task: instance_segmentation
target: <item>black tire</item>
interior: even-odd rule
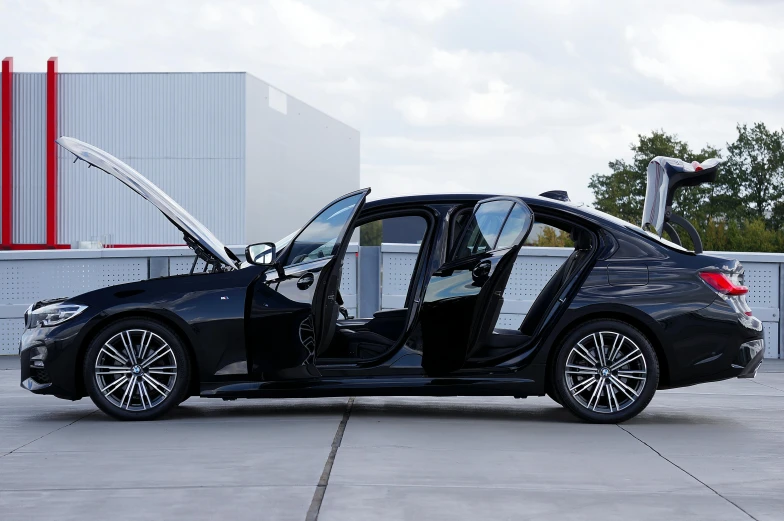
[[[613,319],[591,320],[578,326],[566,336],[560,347],[552,368],[554,390],[563,405],[579,418],[592,423],[619,423],[631,419],[647,407],[656,392],[659,379],[659,363],[654,349],[645,335],[628,323]]]
[[[84,385],[93,402],[105,413],[119,420],[152,420],[160,417],[187,399],[191,365],[188,353],[178,335],[168,327],[157,321],[142,317],[122,319],[107,326],[94,337],[87,349],[83,365]],[[126,337],[133,347],[132,353],[121,349],[127,344]],[[145,359],[130,359],[139,355]],[[143,349],[142,344],[146,341],[147,350]],[[116,345],[115,351],[110,350]]]

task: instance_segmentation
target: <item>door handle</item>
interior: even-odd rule
[[[475,281],[483,281],[488,278],[489,275],[492,268],[492,263],[486,260],[481,262],[474,267],[472,271],[472,276]]]
[[[306,290],[312,285],[314,281],[314,277],[312,273],[306,273],[300,277],[297,281],[297,285],[298,289],[302,290]]]

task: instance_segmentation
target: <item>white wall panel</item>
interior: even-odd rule
[[[341,274],[341,282],[339,287],[341,295],[344,301],[344,306],[347,310],[350,316],[358,316],[359,275],[358,266],[358,253],[359,251],[358,244],[350,244],[343,262]]]
[[[278,92],[287,99],[285,113],[270,106],[270,85],[248,74],[246,78],[247,86],[246,123],[247,127],[246,144],[246,206],[247,210],[245,242],[275,241],[302,226],[320,209],[339,196],[359,188],[359,132],[327,115],[284,93]],[[281,106],[280,99],[272,101],[274,106]]]
[[[143,73],[139,74],[60,74],[58,88],[59,133],[86,141],[122,159],[157,184],[226,243],[244,243],[244,216],[245,90],[244,73],[169,74]],[[72,164],[73,156],[62,149],[58,152],[59,184],[59,219],[58,240],[66,244],[94,238],[116,244],[183,244],[181,235],[159,212],[122,184],[104,173],[87,168],[84,163]]]
[[[751,307],[777,308],[779,304],[778,300],[779,296],[779,264],[769,263],[742,262],[745,272],[745,283],[749,288],[747,299]]]
[[[0,304],[29,304],[43,299],[73,296],[103,287],[145,279],[149,276],[147,258],[91,258],[85,259],[30,260],[0,262]]]
[[[780,356],[779,336],[780,324],[777,322],[765,322],[763,325],[763,331],[765,343],[765,358],[779,358]]]
[[[10,319],[0,319],[0,355],[7,355],[18,354],[19,345],[21,336],[24,330],[24,322],[22,318],[14,318]]]
[[[382,244],[381,302],[381,309],[400,309],[405,307],[405,300],[415,267],[419,249],[419,245]]]

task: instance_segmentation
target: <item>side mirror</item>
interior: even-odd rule
[[[279,262],[276,261],[276,250],[275,243],[263,242],[252,244],[247,246],[245,252],[246,260],[252,264],[264,267],[273,267],[276,269],[278,276],[282,278],[286,274]]]

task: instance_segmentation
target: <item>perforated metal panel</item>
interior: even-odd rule
[[[743,265],[745,269],[745,284],[749,287],[749,291],[747,299],[752,308],[755,306],[770,308],[779,308],[779,265],[771,263],[745,263],[744,261]]]
[[[781,354],[778,338],[779,340],[779,323],[768,322],[763,324],[763,329],[765,344],[765,358],[779,358]]]
[[[385,252],[382,256],[382,272],[381,276],[382,298],[382,309],[399,309],[405,306],[405,299],[415,267],[418,253],[414,252]]]
[[[344,258],[341,275],[340,292],[344,301],[344,305],[350,316],[357,316],[358,304],[358,285],[357,278],[358,272],[357,267],[358,253],[358,249],[356,245],[352,245],[349,249]]]
[[[88,258],[78,259],[26,260],[0,262],[0,298],[4,304],[29,304],[42,299],[73,296],[99,288],[148,278],[148,265],[147,258]]]
[[[518,329],[521,325],[525,317],[525,314],[515,314],[503,313],[499,315],[496,325],[497,328],[506,329]]]
[[[509,279],[504,295],[505,300],[531,300],[535,299],[552,276],[565,261],[565,258],[555,257],[542,257],[518,256]]]
[[[392,253],[384,256],[382,264],[382,285],[384,293],[392,295],[401,295],[405,296],[409,288],[411,277],[414,271],[416,265],[417,253]]]
[[[180,275],[189,273],[193,264],[194,257],[171,257],[169,260],[169,275]],[[201,271],[204,267],[205,262],[199,260],[194,271]]]
[[[24,323],[22,319],[0,319],[0,355],[17,354],[21,336],[24,329]]]

